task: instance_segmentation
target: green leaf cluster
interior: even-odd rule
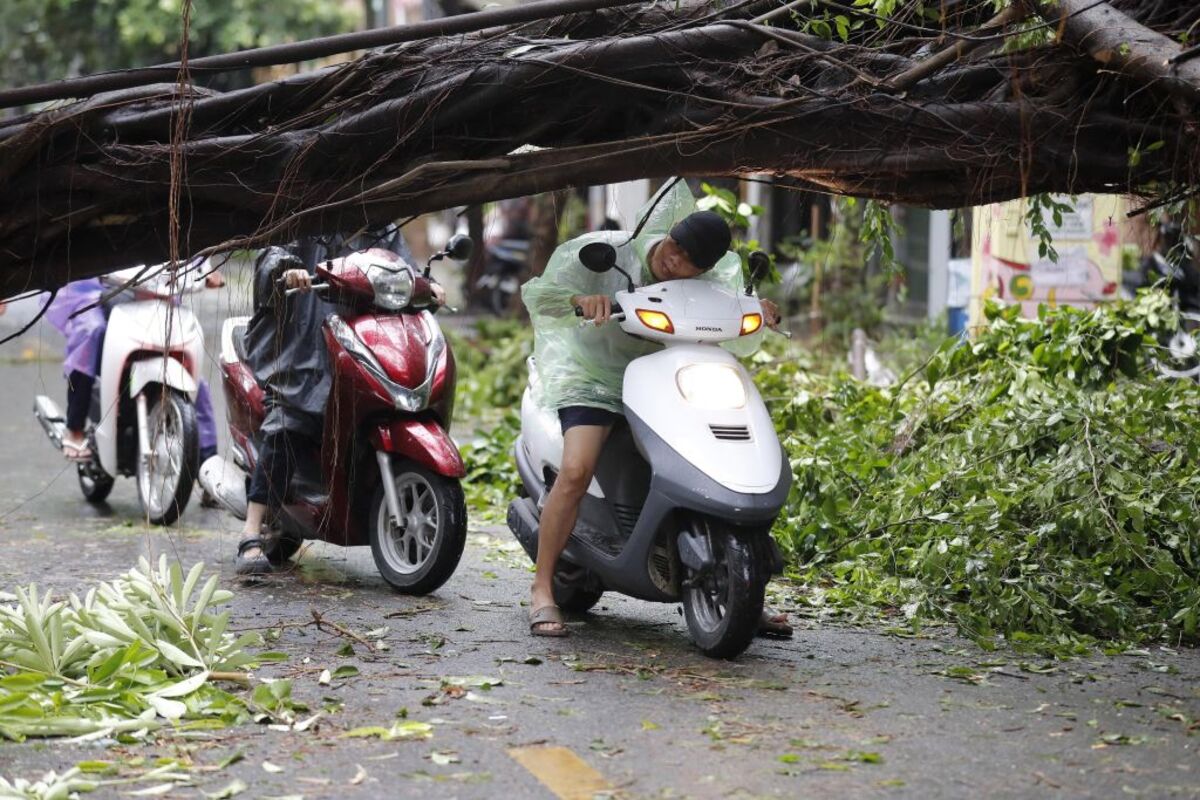
[[[70,75],[160,63],[177,59],[181,30],[181,0],[7,0],[0,4],[0,85],[13,86],[64,78]],[[351,30],[358,19],[338,0],[290,0],[284,4],[263,0],[208,0],[193,4],[188,54],[193,58],[289,41],[295,41]]]
[[[949,341],[895,388],[868,387],[842,374],[813,374],[797,359],[782,359],[757,375],[790,457],[797,481],[776,530],[815,606],[895,611],[914,621],[945,618],[982,643],[1005,635],[1009,640],[1072,648],[1092,640],[1195,639],[1200,608],[1200,536],[1197,498],[1200,488],[1200,388],[1193,382],[1160,380],[1153,374],[1154,332],[1176,325],[1169,301],[1163,293],[1144,293],[1135,301],[1088,311],[1043,308],[1040,321],[1021,320],[1017,308],[988,307],[989,326],[972,342]]]
[[[213,610],[230,599],[230,592],[218,589],[216,575],[201,584],[202,563],[186,572],[163,556],[155,569],[145,560],[120,578],[100,584],[80,598],[73,594],[60,601],[32,586],[15,591],[15,604],[0,606],[0,736],[18,741],[28,737],[103,735],[146,731],[180,719],[205,720],[226,724],[248,716],[247,704],[209,683],[214,673],[243,670],[255,659],[243,649],[259,638],[251,633],[237,637],[227,631],[228,613]]]
[[[475,433],[461,450],[468,472],[463,484],[467,502],[475,519],[490,522],[502,521],[511,498],[516,497],[519,481],[512,448],[519,433],[519,410],[527,379],[527,360],[533,349],[533,332],[527,321],[507,319],[485,319],[478,321],[472,336],[446,332],[452,343],[459,372],[456,390],[456,419],[476,426]]]
[[[474,331],[468,336],[451,330],[445,331],[455,357],[457,373],[455,417],[459,420],[486,419],[497,414],[499,409],[519,406],[527,379],[526,361],[533,351],[533,332],[528,322],[521,320],[484,318],[476,322]]]
[[[744,235],[750,226],[752,217],[764,214],[764,208],[740,200],[737,194],[731,190],[715,186],[706,182],[701,184],[702,197],[697,200],[697,209],[702,210],[710,210],[720,215],[730,227],[733,233],[731,248],[741,259],[744,279],[749,279],[749,257],[752,252],[763,249],[757,239],[747,239]],[[776,267],[775,256],[770,254],[770,270],[765,279],[769,282],[778,282],[780,278]]]

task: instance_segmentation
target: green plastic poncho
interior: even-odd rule
[[[695,200],[683,181],[668,183],[639,211],[638,218],[647,220],[635,238],[625,231],[600,231],[589,233],[560,245],[553,253],[543,274],[523,284],[521,292],[535,330],[535,363],[540,389],[535,398],[544,407],[556,410],[568,406],[588,406],[623,413],[622,385],[625,368],[634,359],[660,349],[663,345],[629,336],[615,323],[581,326],[569,298],[575,295],[613,294],[627,288],[624,276],[615,270],[600,274],[589,271],[579,262],[578,253],[584,245],[602,240],[616,247],[618,263],[640,287],[656,281],[648,266],[648,254],[676,222],[697,210]],[[717,282],[736,292],[744,288],[741,263],[738,254],[729,251],[699,279]],[[736,355],[745,356],[757,349],[763,337],[761,332],[724,345]]]

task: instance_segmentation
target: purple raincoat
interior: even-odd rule
[[[47,310],[46,317],[66,338],[63,371],[66,378],[75,370],[94,379],[99,373],[103,342],[108,320],[105,312],[99,302],[104,290],[98,278],[70,282],[61,289]],[[200,452],[215,450],[217,442],[216,426],[209,386],[201,377],[195,404]]]

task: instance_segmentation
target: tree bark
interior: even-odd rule
[[[1200,101],[1200,61],[1176,61],[1184,50],[1178,42],[1163,34],[1143,26],[1108,3],[1091,0],[1056,0],[1054,4],[1034,3],[1038,13],[1050,23],[1056,25],[1062,39],[1080,48],[1105,67],[1133,77],[1146,84],[1160,86],[1168,92],[1194,103]]]
[[[173,120],[183,102],[190,104],[190,128],[179,149],[185,163],[181,242],[187,257],[287,241],[299,235],[351,230],[420,213],[597,184],[644,178],[737,176],[764,173],[790,177],[807,190],[937,207],[958,207],[1047,191],[1184,194],[1197,185],[1200,151],[1188,90],[1179,88],[1200,62],[1179,61],[1162,78],[1139,47],[1168,58],[1161,41],[1138,35],[1121,70],[1106,69],[1077,45],[1109,36],[1088,13],[1106,7],[1168,41],[1200,21],[1200,6],[1149,0],[1061,0],[1081,13],[1059,17],[1067,44],[1034,44],[1015,11],[996,20],[990,0],[945,4],[936,42],[963,41],[954,58],[928,37],[927,3],[900,0],[894,24],[880,29],[867,11],[831,0],[789,6],[769,27],[754,20],[781,0],[748,3],[619,8],[459,36],[407,42],[317,72],[227,93],[170,84],[124,89],[0,124],[0,297],[167,257],[171,226],[166,214]],[[827,8],[862,18],[864,26],[828,41],[809,32]]]

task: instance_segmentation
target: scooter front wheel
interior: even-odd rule
[[[693,640],[704,654],[716,658],[734,658],[746,649],[754,638],[762,611],[769,574],[753,540],[708,519],[692,518],[693,531],[707,537],[713,553],[713,565],[701,574],[685,568],[685,585],[682,602],[686,622]]]
[[[370,541],[373,557],[382,577],[395,589],[406,594],[426,594],[437,589],[449,579],[461,559],[466,539],[466,512],[464,495],[459,481],[442,476],[406,460],[393,459],[393,482],[400,511],[399,520],[393,518],[384,487],[377,488],[370,506]]]
[[[139,500],[148,522],[158,525],[171,525],[181,516],[190,498],[199,466],[198,432],[195,408],[188,398],[175,390],[163,387],[151,401],[146,420],[148,439],[146,451],[139,452],[136,472]]]

